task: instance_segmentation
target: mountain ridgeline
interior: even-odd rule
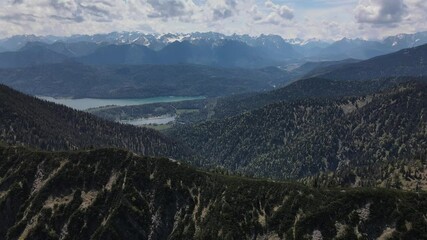
[[[91,54],[76,59],[76,61],[87,64],[100,65],[108,65],[127,64],[131,65],[152,64],[200,64],[221,67],[249,67],[253,68],[262,67],[280,64],[280,61],[271,58],[268,50],[251,47],[241,42],[231,40],[222,42],[218,45],[202,44],[194,45],[187,41],[179,42],[173,42],[157,52],[145,46],[133,44],[129,45],[111,45],[99,48]]]
[[[261,46],[250,46],[243,42],[231,40],[223,40],[218,43],[205,42],[191,43],[187,41],[176,41],[167,45],[163,48],[159,50],[153,50],[146,46],[138,44],[116,44],[88,43],[84,42],[71,44],[59,43],[50,44],[36,43],[30,43],[17,51],[0,53],[0,68],[14,68],[65,62],[70,61],[91,65],[133,65],[156,64],[164,65],[179,64],[199,64],[217,67],[222,67],[257,68],[283,64],[290,59],[294,58],[298,55],[288,43],[282,43],[286,46],[269,45]]]
[[[253,111],[247,112],[231,117],[192,125],[178,126],[169,131],[170,136],[176,137],[204,156],[197,164],[214,167],[219,166],[232,172],[239,172],[254,176],[278,179],[300,178],[315,175],[322,172],[351,173],[352,180],[338,177],[335,184],[342,185],[379,186],[395,180],[402,183],[401,179],[394,179],[394,171],[380,171],[386,166],[412,164],[420,166],[407,180],[405,188],[416,189],[415,182],[424,183],[427,142],[427,123],[426,119],[427,97],[427,86],[424,79],[418,81],[403,84],[380,93],[359,97],[311,98],[287,102],[274,103]],[[352,168],[362,167],[364,171],[352,171]]]
[[[110,149],[74,152],[35,152],[20,148],[0,146],[0,235],[7,239],[290,239],[374,239],[378,238],[419,239],[426,238],[424,214],[427,210],[427,195],[423,193],[414,193],[385,190],[316,190],[293,183],[279,183],[224,176],[198,171],[167,159],[155,159],[137,156],[122,150]]]
[[[114,147],[127,149],[144,155],[172,157],[178,159],[190,158],[190,152],[180,144],[172,140],[153,130],[115,123],[103,120],[87,113],[81,112],[22,94],[5,86],[0,85],[0,141],[11,144],[28,146],[45,150],[63,150],[84,149],[104,147]]]

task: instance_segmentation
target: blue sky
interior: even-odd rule
[[[276,34],[288,38],[301,38],[306,39],[313,38],[333,40],[339,39],[344,37],[355,38],[375,39],[400,33],[411,33],[427,30],[427,0],[266,0],[262,1],[258,0],[3,0],[0,4],[0,38],[18,34],[55,35],[87,34],[102,33],[114,31],[134,31],[164,33],[173,32],[214,31],[229,34],[233,33],[254,35],[265,34]]]

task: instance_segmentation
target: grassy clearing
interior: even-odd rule
[[[192,113],[199,112],[199,109],[177,109],[176,112],[177,116],[178,115],[185,113]]]

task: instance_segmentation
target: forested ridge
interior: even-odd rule
[[[302,79],[292,83],[285,87],[263,93],[253,94],[244,94],[221,98],[218,99],[217,103],[212,110],[214,112],[210,117],[210,119],[220,119],[225,117],[229,117],[248,111],[254,110],[265,106],[271,104],[279,102],[286,102],[306,99],[307,98],[320,98],[361,96],[377,92],[386,89],[399,83],[408,81],[409,77],[401,77],[399,78],[385,78],[373,79],[366,81],[348,81],[332,80],[324,78],[314,78]]]
[[[238,172],[254,176],[278,179],[296,179],[316,175],[323,172],[334,172],[338,174],[333,181],[324,181],[340,185],[381,186],[389,181],[392,186],[395,171],[381,171],[382,168],[403,162],[406,168],[418,161],[417,175],[421,184],[425,179],[425,160],[427,145],[427,89],[425,81],[415,81],[375,94],[371,94],[361,97],[315,98],[271,104],[263,108],[232,117],[192,125],[178,126],[169,131],[169,135],[178,138],[193,149],[197,149],[204,157],[197,164],[210,167],[221,167],[232,172]],[[415,188],[415,184],[411,184],[406,188]],[[359,170],[352,171],[357,166]],[[349,174],[350,178],[343,177]],[[338,176],[342,172],[343,176]]]
[[[22,94],[5,86],[0,85],[0,140],[10,144],[28,146],[45,150],[64,150],[83,149],[105,147],[114,147],[127,149],[144,155],[173,157],[180,159],[189,158],[191,155],[188,150],[179,143],[166,137],[154,130],[115,123],[100,119],[88,113],[78,111],[62,106]]]
[[[111,149],[71,152],[36,152],[21,148],[0,145],[0,235],[7,239],[280,239],[374,239],[384,237],[400,239],[426,239],[426,222],[423,216],[427,213],[427,195],[423,193],[414,193],[381,189],[336,189],[318,190],[293,183],[281,183],[219,175],[195,170],[180,163],[161,158],[156,159],[138,156],[122,150]]]

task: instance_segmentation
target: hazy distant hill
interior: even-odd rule
[[[304,78],[311,77],[323,74],[323,73],[333,71],[331,70],[337,69],[343,66],[348,64],[360,62],[362,60],[352,59],[344,59],[346,60],[336,61],[329,61],[311,62],[307,62],[292,71],[293,72],[297,73],[303,77]]]
[[[8,38],[2,39],[0,39],[0,46],[8,51],[16,51],[20,49],[26,45],[30,42],[42,42],[48,44],[53,43],[58,40],[62,38],[61,37],[49,36],[45,36],[25,35],[16,35]]]
[[[114,123],[100,119],[87,113],[76,111],[69,108],[40,100],[20,93],[0,84],[0,141],[16,145],[23,145],[46,150],[57,150],[86,149],[96,147],[114,147],[128,149],[135,152],[151,156],[160,156],[173,157],[178,159],[189,158],[190,154],[183,146],[153,130]]]
[[[294,76],[287,72],[274,67],[259,69],[226,69],[197,65],[151,65],[133,66],[129,65],[115,66],[89,66],[73,63],[66,63],[15,69],[0,69],[0,82],[29,94],[36,95],[67,97],[120,98],[140,98],[164,96],[222,96],[247,92],[269,90],[288,82]]]
[[[70,58],[79,57],[91,54],[92,53],[97,49],[103,46],[104,46],[108,45],[106,44],[101,43],[99,44],[91,42],[81,42],[71,43],[57,42],[50,44],[42,42],[29,42],[29,43],[24,46],[24,47],[19,50],[21,51],[26,49],[30,49],[34,47],[40,47],[45,48],[68,57]]]
[[[278,183],[205,173],[166,159],[155,159],[140,157],[128,152],[112,149],[59,153],[35,152],[20,148],[0,147],[0,219],[0,235],[5,239],[279,239],[356,239],[359,235],[372,240],[384,236],[392,236],[398,239],[423,239],[427,237],[425,216],[427,197],[425,193],[414,193],[375,189],[317,190],[290,183]]]
[[[359,59],[366,59],[385,54],[394,51],[383,44],[379,42],[373,41],[368,41],[360,39],[349,39],[345,38],[335,42],[320,51],[320,52],[317,56],[320,58],[331,60],[341,60],[350,58]]]
[[[427,147],[427,123],[426,119],[427,101],[427,86],[424,79],[423,82],[406,84],[379,94],[348,98],[309,98],[293,101],[275,103],[253,111],[247,112],[233,117],[210,121],[193,125],[178,126],[170,131],[170,135],[176,137],[204,155],[206,161],[200,164],[207,166],[217,165],[234,172],[241,172],[257,176],[279,178],[296,178],[308,176],[324,171],[334,171],[341,168],[361,166],[370,166],[373,173],[380,163],[389,164],[399,161],[409,164],[425,154]],[[375,180],[369,179],[369,175],[360,176],[364,180],[373,180],[364,182],[367,186],[380,184]],[[391,173],[382,180],[394,177]]]
[[[0,53],[0,68],[10,68],[25,67],[63,62],[68,59],[68,57],[53,51],[41,46],[34,46],[30,48],[25,48],[19,51],[15,52],[6,52]]]
[[[332,79],[347,80],[366,80],[385,77],[408,76],[427,76],[427,60],[427,45],[423,45],[414,48],[410,48],[386,55],[373,58],[368,60],[346,65],[321,75],[321,77]]]

